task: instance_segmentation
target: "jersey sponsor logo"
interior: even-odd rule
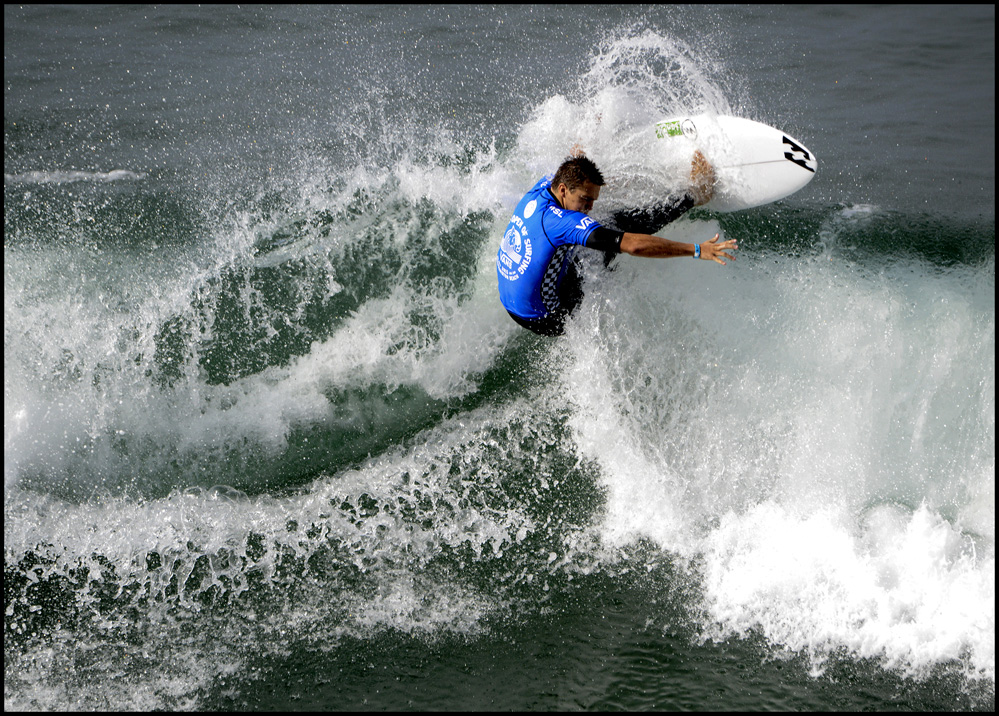
[[[597,222],[588,216],[584,216],[581,220],[579,224],[577,224],[575,228],[582,230],[586,230],[590,226]]]
[[[549,209],[555,214],[559,217],[561,218],[563,217],[563,213],[561,209],[555,206],[549,206]]]
[[[535,213],[538,203],[536,199],[531,201],[525,206],[524,213],[524,218],[527,219],[531,217]]]
[[[497,257],[497,268],[501,276],[510,281],[515,281],[525,273],[530,264],[533,252],[527,228],[520,216],[514,215],[501,243],[500,251]]]

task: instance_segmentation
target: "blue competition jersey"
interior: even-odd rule
[[[497,269],[500,299],[509,312],[527,320],[542,319],[558,307],[556,289],[564,277],[576,246],[585,244],[587,239],[600,224],[582,212],[563,210],[549,191],[551,176],[540,180],[522,199],[517,206],[503,238],[497,257]]]

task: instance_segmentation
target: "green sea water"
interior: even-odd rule
[[[560,7],[326,8],[5,7],[5,500],[5,710],[994,710],[994,8],[592,8],[580,16]],[[723,215],[699,208],[664,230],[664,236],[739,239],[735,265],[620,258],[610,272],[589,264],[584,304],[559,340],[532,335],[511,322],[496,298],[495,254],[512,210],[525,191],[579,142],[609,178],[595,215],[670,192],[677,181],[646,149],[661,118],[702,111],[742,115],[784,128],[819,156],[819,174],[802,192],[770,206]]]

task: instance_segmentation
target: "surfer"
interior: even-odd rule
[[[577,151],[562,164],[551,178],[542,178],[519,202],[502,240],[497,257],[497,270],[501,302],[515,322],[539,334],[555,336],[564,333],[565,323],[583,299],[582,277],[573,253],[578,245],[607,253],[609,259],[619,253],[651,258],[690,256],[723,264],[735,258],[727,251],[737,249],[736,240],[719,241],[719,234],[700,244],[676,242],[649,233],[677,218],[694,206],[702,205],[712,198],[715,179],[713,169],[700,152],[695,152],[692,164],[690,188],[681,196],[649,208],[618,212],[608,223],[617,228],[603,226],[589,216],[605,182],[597,166],[581,152]]]

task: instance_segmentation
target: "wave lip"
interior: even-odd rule
[[[5,183],[50,184],[63,184],[81,181],[102,182],[110,182],[128,180],[140,180],[145,178],[147,174],[123,169],[115,169],[108,172],[92,172],[76,170],[32,171],[16,174],[5,174]]]

